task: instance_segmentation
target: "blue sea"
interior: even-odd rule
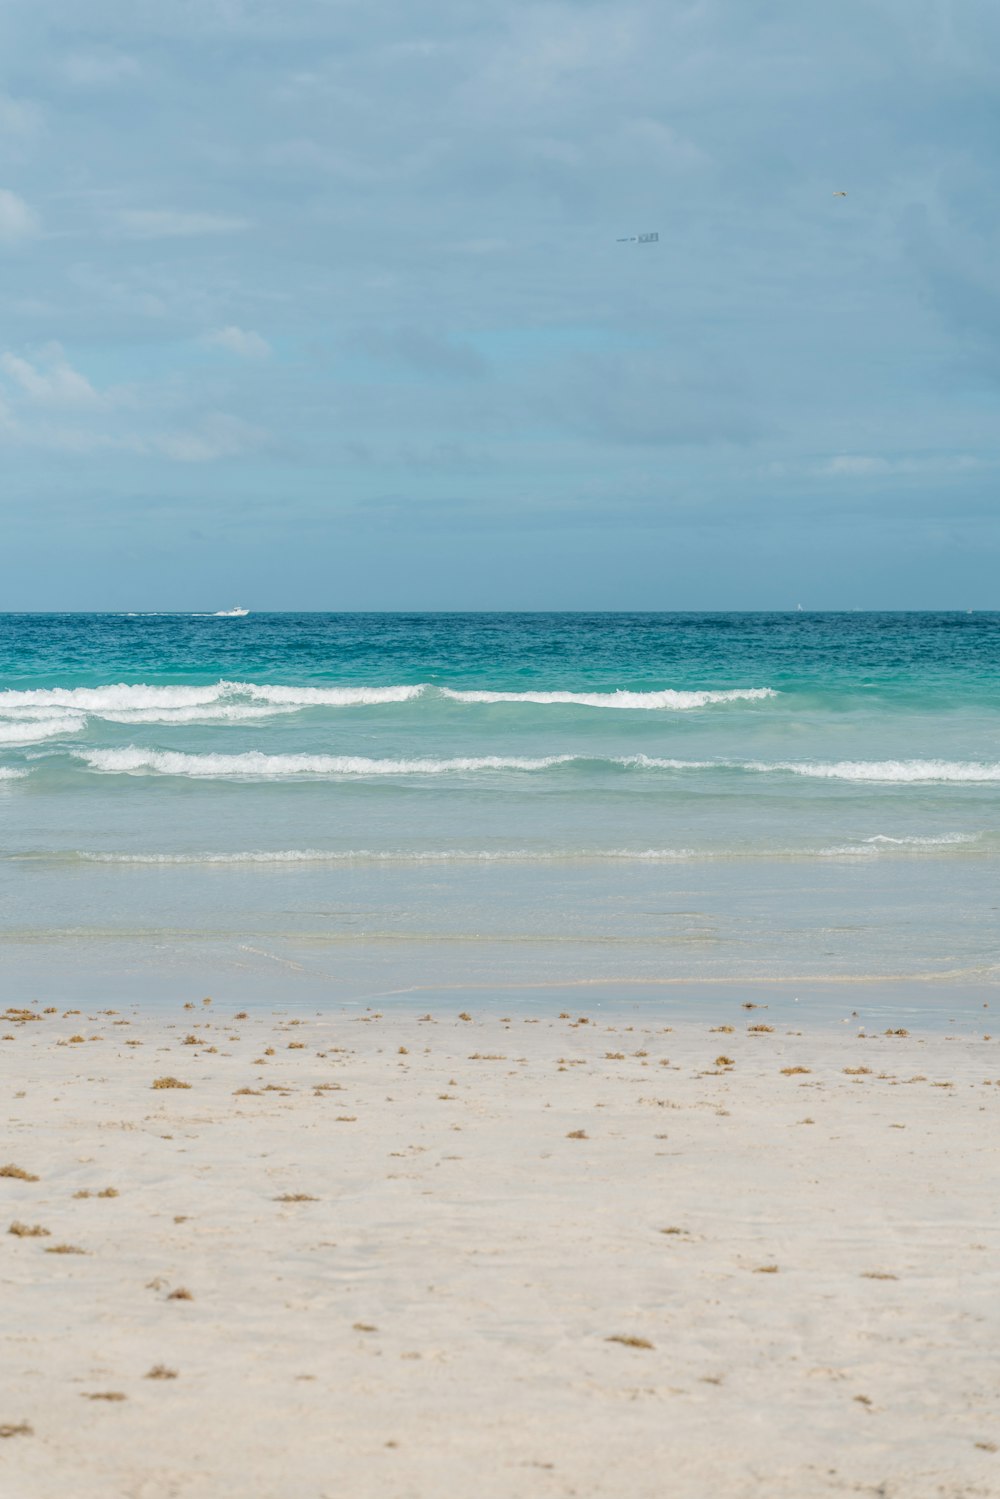
[[[169,1001],[211,993],[247,1003],[368,1005],[480,997],[483,1003],[659,1004],[689,1010],[746,995],[796,1013],[973,1016],[993,996],[1000,969],[1000,614],[786,614],[164,614],[0,615],[0,951],[6,999]]]

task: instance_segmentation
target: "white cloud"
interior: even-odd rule
[[[634,161],[638,155],[642,155],[652,164],[658,163],[667,169],[678,168],[683,169],[702,166],[709,160],[705,153],[691,140],[660,120],[648,116],[627,121],[621,132],[622,143]]]
[[[890,465],[884,458],[861,455],[840,455],[831,459],[821,467],[821,473],[832,476],[864,477],[888,472]]]
[[[97,431],[84,427],[69,427],[44,423],[19,433],[22,443],[47,452],[54,451],[80,456],[104,455],[110,453],[142,454],[145,450],[141,439]]]
[[[0,368],[28,398],[30,402],[43,406],[74,409],[93,409],[103,404],[102,398],[87,379],[70,365],[61,346],[52,342],[36,352],[33,361],[8,351],[0,355]]]
[[[474,70],[459,89],[464,106],[479,116],[505,114],[514,107],[521,113],[539,111],[548,118],[569,98],[586,90],[594,75],[610,76],[615,70],[631,65],[641,44],[634,15],[619,7],[591,11],[564,4],[518,8],[511,11],[507,40],[483,52],[483,68]]]
[[[217,412],[207,417],[195,428],[160,435],[150,440],[150,447],[173,461],[188,463],[213,462],[223,458],[236,457],[257,450],[265,440],[266,435],[263,430],[232,416]]]
[[[269,433],[239,417],[218,411],[195,416],[189,392],[176,427],[170,428],[171,382],[142,386],[122,385],[100,390],[71,365],[60,343],[50,343],[25,355],[8,350],[0,353],[0,443],[30,450],[79,455],[119,455],[189,464],[208,463],[254,453],[268,441]]]
[[[927,475],[972,472],[988,466],[981,458],[966,454],[934,454],[897,458],[890,460],[882,457],[863,455],[841,455],[831,458],[819,467],[818,472],[826,477],[868,477],[886,475]]]
[[[10,138],[25,138],[34,135],[40,126],[41,112],[32,102],[17,99],[5,94],[0,94],[0,136]]]
[[[448,242],[445,248],[459,254],[476,255],[488,255],[508,252],[511,248],[510,241],[502,238],[492,237],[483,237]]]
[[[16,244],[33,237],[39,232],[40,227],[37,216],[25,200],[11,190],[0,188],[0,244]]]
[[[267,358],[271,352],[271,347],[265,339],[254,330],[245,330],[235,325],[230,325],[206,335],[203,341],[208,345],[226,350],[244,359],[257,360]]]
[[[251,227],[248,220],[232,216],[192,211],[163,209],[159,210],[120,210],[116,216],[117,228],[129,238],[139,239],[176,238],[206,236],[241,232]]]
[[[84,87],[106,87],[138,76],[142,70],[136,59],[126,54],[110,51],[109,52],[79,53],[73,54],[63,60],[61,70],[71,83]]]

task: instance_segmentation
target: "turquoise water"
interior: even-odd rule
[[[819,987],[862,981],[977,993],[998,975],[996,869],[1000,846],[1000,614],[774,615],[249,615],[0,616],[0,933],[9,983],[63,996],[76,986],[153,996],[197,987],[351,998],[404,989],[676,985],[762,983]]]

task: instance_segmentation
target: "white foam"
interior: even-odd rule
[[[391,758],[321,754],[268,754],[258,751],[228,754],[163,751],[131,745],[123,748],[73,751],[93,769],[108,773],[149,773],[206,778],[247,777],[257,779],[278,779],[292,777],[428,775],[489,771],[535,772],[566,764],[617,766],[629,770],[737,772],[756,774],[790,774],[803,777],[875,784],[991,784],[1000,781],[1000,763],[931,760],[831,762],[688,760],[639,754],[605,759],[567,753],[537,756],[482,755],[478,756]],[[16,733],[41,737],[69,731],[69,719],[65,725],[54,723],[10,726]]]
[[[6,767],[0,767],[0,781],[20,779],[27,777],[30,772],[26,770]]]
[[[54,737],[79,732],[85,724],[85,716],[76,714],[65,714],[58,716],[0,722],[0,744],[19,745],[36,743]]]
[[[422,696],[426,689],[422,684],[376,687],[329,687],[317,688],[294,686],[243,684],[225,684],[248,694],[251,699],[264,701],[272,704],[296,707],[305,706],[366,706],[409,701]]]
[[[353,858],[364,859],[387,858],[392,856],[365,850],[345,852],[329,852],[309,849],[273,850],[253,850],[224,853],[121,853],[80,851],[73,856],[85,862],[114,864],[165,865],[261,864],[313,862],[336,862]]]
[[[0,691],[0,717],[67,709],[118,722],[195,722],[198,708],[223,721],[252,717],[248,706],[266,704],[275,712],[314,707],[358,707],[409,702],[433,692],[450,701],[468,704],[520,703],[534,705],[566,705],[609,709],[682,711],[731,702],[761,700],[777,696],[772,688],[635,692],[620,690],[608,692],[533,691],[517,692],[431,688],[425,684],[322,686],[267,684],[223,680],[199,686],[116,683],[98,687],[50,688]]]
[[[978,835],[956,835],[945,837],[922,837],[902,838],[880,837],[862,840],[855,843],[825,847],[818,850],[819,856],[871,860],[895,856],[903,857],[909,853],[925,853],[935,849],[949,849],[965,848],[980,842]]]
[[[743,768],[736,762],[701,761],[649,756],[643,753],[613,758],[609,763],[632,769],[696,770],[726,768],[734,769]]]
[[[881,845],[911,847],[930,847],[958,845],[979,842],[979,834],[970,834],[953,833],[935,836],[913,836],[895,837],[887,835],[878,835],[862,840],[866,845]]]
[[[56,708],[85,712],[100,717],[151,712],[155,714],[188,710],[193,722],[195,709],[231,707],[253,704],[270,704],[273,711],[312,706],[359,706],[404,702],[420,696],[426,690],[420,685],[369,686],[320,688],[221,680],[215,683],[197,686],[117,683],[99,687],[54,688],[0,691],[0,716]]]
[[[150,773],[199,778],[226,778],[285,779],[292,777],[435,775],[453,773],[509,770],[535,771],[572,760],[572,756],[552,756],[537,758],[497,756],[399,759],[374,759],[366,757],[307,754],[267,754],[255,751],[238,754],[202,754],[149,750],[134,746],[118,749],[75,751],[92,769],[107,773]]]
[[[23,721],[42,721],[47,719],[62,718],[68,711],[66,707],[48,706],[21,706],[5,704],[0,707],[0,717],[10,720]]]
[[[846,761],[829,762],[809,761],[787,761],[683,760],[639,754],[620,758],[615,762],[625,767],[643,769],[740,771],[761,774],[788,773],[804,777],[879,784],[954,783],[986,784],[1000,781],[1000,762],[984,762],[931,760]]]
[[[159,708],[177,708],[211,704],[219,700],[228,684],[221,683],[205,686],[159,686],[119,683],[100,687],[56,688],[0,691],[0,715],[21,708],[59,707],[99,715],[106,709],[113,711]]]
[[[605,861],[651,863],[768,860],[801,860],[835,858],[875,860],[880,852],[866,839],[860,843],[817,848],[646,848],[488,849],[360,849],[336,850],[298,849],[219,852],[166,853],[77,851],[60,856],[85,862],[118,865],[167,865],[202,866],[369,863],[552,863]],[[907,848],[954,847],[978,841],[974,838],[890,840]]]
[[[117,711],[103,710],[99,716],[104,721],[128,725],[141,724],[191,724],[233,723],[263,719],[286,713],[288,709],[278,705],[254,705],[242,703],[219,702],[199,707],[181,707],[141,708]]]
[[[698,857],[697,851],[686,849],[654,849],[634,850],[617,849],[568,849],[546,850],[516,849],[488,850],[443,849],[437,850],[382,850],[362,849],[340,850],[293,849],[283,850],[252,850],[222,853],[108,853],[80,852],[73,856],[87,862],[122,864],[221,864],[256,864],[370,862],[556,862],[576,860],[680,860]]]
[[[763,772],[785,771],[805,777],[885,784],[940,783],[961,783],[982,784],[1000,781],[1000,762],[921,760],[907,760],[814,762],[746,762],[742,769]]]
[[[756,701],[778,696],[772,688],[754,688],[719,690],[666,690],[642,692],[619,690],[608,692],[535,691],[507,692],[476,690],[465,691],[441,688],[441,695],[451,700],[467,703],[518,703],[542,705],[564,705],[625,710],[661,710],[686,711],[711,705],[739,701]]]

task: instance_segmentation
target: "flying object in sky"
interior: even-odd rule
[[[631,236],[618,237],[617,243],[649,243],[658,242],[659,237],[658,232],[649,232]]]
[[[833,193],[834,196],[841,197],[847,197],[847,192],[842,190],[838,190]]]

